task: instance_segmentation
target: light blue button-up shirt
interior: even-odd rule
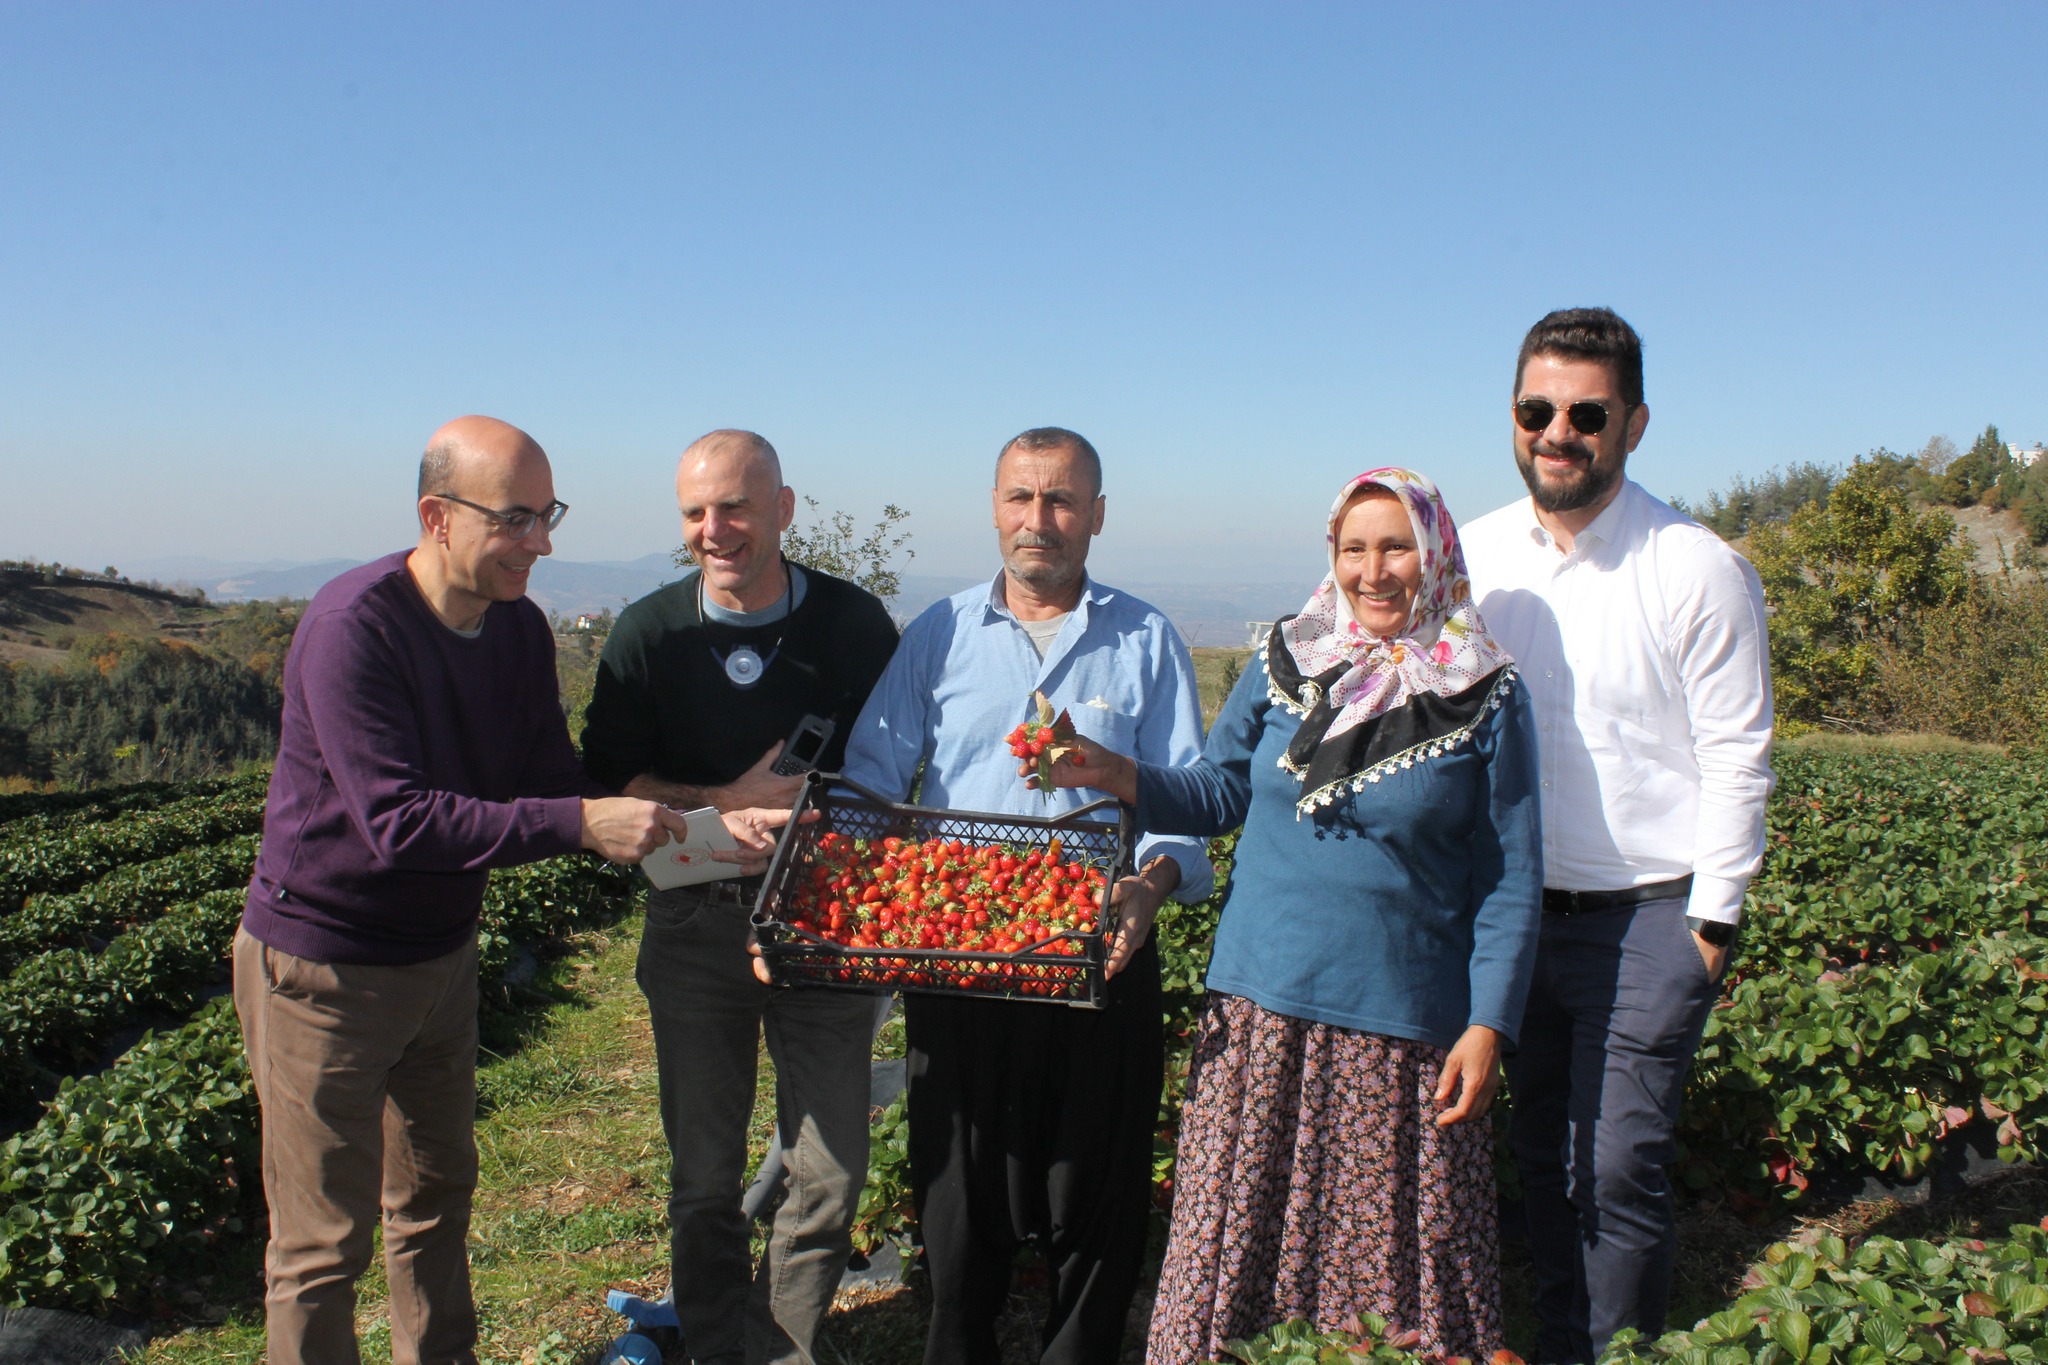
[[[1137,598],[1087,579],[1079,603],[1042,659],[1024,629],[1005,604],[1000,574],[991,585],[971,588],[932,606],[911,623],[848,737],[843,776],[887,798],[904,799],[922,762],[921,805],[952,809],[1041,816],[1070,812],[1101,794],[1082,790],[1058,790],[1049,798],[1025,786],[1005,740],[1018,723],[1035,717],[1034,690],[1069,712],[1078,731],[1113,751],[1156,765],[1185,766],[1200,756],[1204,736],[1190,653],[1163,614]],[[1138,866],[1163,853],[1181,868],[1175,899],[1192,902],[1209,895],[1214,876],[1202,840],[1147,835],[1138,842]]]

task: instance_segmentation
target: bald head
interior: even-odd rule
[[[417,497],[452,493],[466,475],[494,465],[501,470],[525,460],[546,460],[545,452],[527,433],[499,419],[474,415],[457,418],[441,426],[430,438],[420,464]]]
[[[678,464],[676,487],[685,545],[702,572],[701,584],[709,599],[732,610],[755,611],[770,605],[789,587],[781,566],[780,535],[790,527],[794,512],[794,492],[783,483],[779,459],[771,444],[753,432],[726,429],[705,434],[687,448]]]
[[[550,533],[566,508],[555,500],[550,466],[544,450],[523,431],[495,418],[468,415],[445,424],[432,435],[420,463],[418,505],[420,539],[407,564],[432,609],[449,625],[468,630],[493,602],[514,601],[525,594],[527,574],[536,560],[552,552]]]
[[[771,443],[757,433],[736,429],[719,429],[703,435],[686,448],[679,463],[678,485],[692,469],[715,465],[734,472],[747,482],[765,481],[765,487],[771,490],[781,488],[783,481],[778,455]]]

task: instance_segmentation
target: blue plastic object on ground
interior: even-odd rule
[[[654,1301],[650,1301],[615,1288],[607,1294],[607,1307],[627,1318],[635,1329],[643,1330],[651,1328],[678,1328],[679,1324],[672,1300],[667,1297]]]
[[[660,1347],[648,1337],[635,1333],[627,1333],[612,1343],[601,1358],[600,1365],[663,1365],[663,1353]]]

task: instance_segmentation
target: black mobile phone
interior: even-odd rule
[[[778,775],[798,775],[815,769],[835,730],[834,721],[807,713],[799,721],[784,745],[783,751],[771,770]]]

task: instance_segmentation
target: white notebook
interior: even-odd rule
[[[714,850],[731,851],[738,847],[714,806],[683,812],[689,831],[681,842],[671,841],[657,848],[640,862],[640,867],[655,887],[662,890],[714,880],[740,876],[741,869],[736,862],[717,860],[710,855]]]

